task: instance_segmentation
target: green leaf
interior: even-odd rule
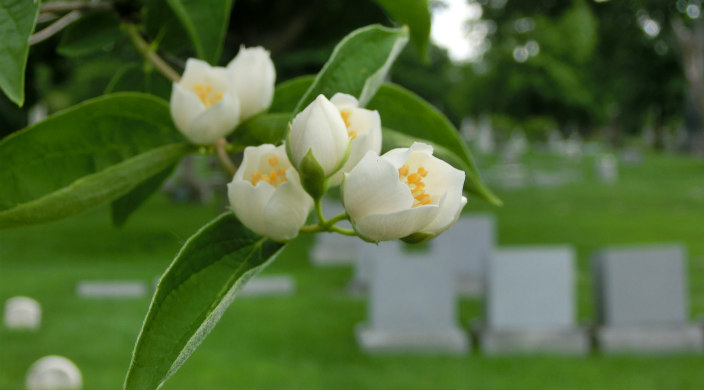
[[[60,54],[70,57],[76,57],[88,55],[111,47],[115,41],[121,34],[119,26],[120,22],[116,15],[111,12],[96,12],[82,17],[74,23],[68,26],[62,34],[60,42],[56,50]]]
[[[160,189],[163,183],[172,173],[176,165],[174,164],[146,180],[118,199],[112,202],[111,207],[111,214],[113,225],[120,227],[124,225],[130,215],[135,211],[153,194]]]
[[[101,97],[83,103],[9,136],[0,142],[0,194],[0,228],[47,221],[68,216],[120,197],[145,180],[157,174],[176,162],[191,149],[173,126],[167,105],[163,100],[139,93],[121,93]]]
[[[363,107],[373,97],[379,87],[383,82],[392,64],[408,40],[408,28],[388,28],[376,25],[372,25],[358,29],[347,35],[335,48],[331,56],[316,77],[304,96],[300,99],[296,108],[293,112],[294,116],[308,105],[321,93],[329,98],[336,93],[340,92],[349,94],[356,97]]]
[[[273,100],[268,112],[292,112],[315,79],[315,75],[304,75],[288,80],[276,86]]]
[[[152,389],[160,387],[172,374],[176,372],[215,325],[245,283],[274,260],[284,245],[256,235],[241,224],[231,212],[219,217],[204,227],[188,240],[160,280],[135,347],[124,387],[128,389]]]
[[[253,117],[241,124],[229,138],[230,142],[233,146],[235,151],[241,151],[247,146],[255,146],[263,144],[280,144],[284,139],[288,130],[289,113],[273,113],[269,114],[260,114]]]
[[[24,104],[24,86],[25,72],[29,50],[29,39],[35,27],[39,9],[39,0],[3,0],[0,4],[0,49],[0,87],[10,100],[20,106]]]
[[[233,4],[233,0],[166,0],[185,28],[194,46],[198,57],[214,65],[217,65],[221,54],[222,45],[227,28],[231,9]]]
[[[408,25],[410,29],[410,38],[413,44],[419,52],[421,57],[425,57],[431,29],[431,15],[428,0],[375,0],[389,15],[393,19],[402,24]]]
[[[445,116],[430,104],[415,94],[399,86],[391,84],[384,84],[367,106],[368,109],[378,110],[383,126],[407,136],[403,141],[398,134],[384,133],[384,144],[395,147],[408,147],[416,140],[432,144],[439,152],[439,147],[445,150],[447,155],[455,155],[451,158],[443,158],[459,169],[466,171],[465,190],[496,204],[501,204],[500,200],[481,182],[479,175],[466,144],[462,141],[457,130]]]

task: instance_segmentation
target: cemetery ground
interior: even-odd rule
[[[264,274],[291,274],[298,288],[292,296],[238,297],[203,344],[164,387],[168,389],[205,388],[559,388],[701,388],[704,384],[704,356],[603,356],[595,353],[582,357],[525,356],[517,357],[486,357],[475,349],[468,355],[456,357],[432,356],[365,356],[356,345],[353,327],[366,319],[365,299],[349,295],[344,288],[352,275],[351,267],[315,268],[307,258],[311,237],[303,236],[293,242]],[[0,329],[0,388],[23,388],[26,369],[40,357],[55,353],[72,359],[83,372],[85,388],[98,389],[121,387],[133,346],[151,297],[123,299],[89,299],[76,296],[76,284],[82,280],[142,280],[150,284],[164,270],[188,236],[222,210],[222,206],[173,205],[159,194],[134,216],[122,230],[110,227],[107,207],[57,223],[0,232],[0,302],[18,294],[33,297],[42,304],[42,325],[37,332]],[[607,245],[656,242],[684,242],[688,252],[692,318],[704,314],[704,165],[699,159],[647,154],[639,164],[621,164],[619,181],[610,185],[594,179],[593,158],[585,157],[579,161],[531,154],[525,158],[528,167],[549,170],[567,169],[577,173],[581,180],[554,187],[495,188],[505,205],[499,209],[472,198],[466,212],[494,212],[497,221],[499,246],[534,244],[572,244],[578,253],[578,317],[581,324],[594,319],[589,258],[593,251]],[[482,315],[478,301],[464,298],[460,302],[460,325],[466,328],[469,321]]]

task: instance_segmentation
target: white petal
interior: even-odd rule
[[[188,130],[190,135],[189,137],[194,143],[201,144],[210,144],[219,138],[223,137],[232,131],[239,122],[239,114],[238,105],[233,102],[237,98],[228,94],[224,96],[221,100],[206,109],[199,115],[190,122]]]
[[[258,234],[263,235],[267,232],[266,222],[263,217],[263,211],[273,194],[275,189],[267,183],[261,182],[255,187],[251,185],[248,181],[240,180],[233,180],[228,186],[228,197],[232,208],[235,214],[241,222],[251,230]]]
[[[205,75],[213,68],[207,62],[197,59],[193,58],[189,58],[186,62],[184,72],[179,83],[186,89],[190,89],[197,83],[201,81]]]
[[[178,83],[173,83],[170,101],[170,112],[176,126],[189,140],[193,141],[188,133],[192,120],[204,111],[205,108],[199,98],[192,93],[183,90],[183,89]]]
[[[355,222],[355,228],[363,237],[376,241],[384,241],[397,239],[405,237],[419,231],[424,226],[434,219],[438,212],[438,207],[434,205],[426,205],[391,213],[366,215]]]
[[[313,205],[313,200],[296,181],[290,180],[279,185],[264,209],[264,219],[266,222],[266,236],[276,241],[284,241],[289,240],[297,236],[299,230],[305,223],[308,215]]]
[[[275,79],[276,75],[274,65],[270,58],[270,52],[261,47],[247,48],[241,47],[237,55],[227,66],[228,69],[231,73],[235,90],[240,98],[241,106],[241,116],[243,121],[255,114],[268,108],[271,104],[273,98]]]
[[[398,179],[398,170],[387,160],[369,151],[349,173],[345,174],[345,181],[342,189],[345,208],[353,221],[369,214],[389,213],[411,208],[414,200],[408,187]]]
[[[331,104],[332,103],[340,109],[347,108],[357,108],[359,105],[358,100],[353,96],[348,94],[342,93],[336,93],[330,100]]]

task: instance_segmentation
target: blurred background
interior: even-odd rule
[[[430,2],[433,13],[432,43],[424,59],[409,44],[392,70],[391,80],[421,95],[449,117],[470,147],[485,183],[505,202],[500,208],[470,197],[465,213],[485,212],[495,216],[498,245],[570,244],[577,252],[577,321],[589,325],[596,317],[589,261],[592,252],[607,245],[682,242],[688,251],[687,275],[692,320],[704,314],[704,129],[704,30],[700,0],[531,0],[440,0]],[[319,268],[308,259],[315,238],[301,235],[264,274],[289,274],[296,280],[296,293],[288,296],[243,297],[235,301],[208,338],[164,388],[701,388],[704,384],[704,355],[557,357],[553,356],[487,357],[475,351],[465,356],[367,356],[359,350],[353,328],[366,318],[366,300],[345,290],[354,270],[348,267]],[[52,224],[0,232],[0,302],[18,294],[35,298],[44,308],[40,331],[15,332],[0,327],[0,388],[23,388],[27,368],[42,355],[59,354],[71,358],[83,372],[85,388],[116,388],[121,386],[152,293],[131,299],[86,300],[75,293],[81,280],[125,279],[153,282],[164,270],[183,243],[196,230],[225,209],[224,175],[205,158],[193,158],[121,230],[110,226],[108,207]],[[390,22],[380,7],[371,1],[324,0],[294,1],[236,0],[222,58],[226,64],[241,44],[270,48],[277,70],[277,82],[318,71],[340,38],[361,25]],[[105,42],[96,36],[97,52],[73,53],[59,36],[31,47],[27,75],[27,100],[22,110],[0,95],[0,138],[48,114],[110,91],[142,90],[168,98],[171,86],[158,73],[138,65],[125,66],[123,59],[142,64],[125,35]],[[159,43],[177,55],[175,64],[191,55],[184,32],[175,24]],[[460,298],[458,322],[463,325],[482,315],[481,299]],[[162,12],[140,18],[174,18],[165,2]]]

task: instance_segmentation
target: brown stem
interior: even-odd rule
[[[215,146],[218,157],[223,167],[227,169],[230,174],[234,175],[238,169],[230,158],[227,152],[227,140],[224,138],[220,138],[215,141]]]
[[[43,41],[49,38],[57,33],[81,17],[81,12],[77,10],[74,10],[59,19],[45,28],[31,35],[29,40],[29,44],[33,45]]]
[[[133,43],[143,57],[148,61],[153,64],[155,68],[167,78],[174,82],[178,82],[180,79],[180,75],[164,61],[142,37],[138,30],[138,28],[135,24],[125,23],[124,27]]]
[[[90,0],[92,1],[55,1],[43,4],[40,9],[40,12],[44,13],[49,12],[60,12],[77,10],[96,9],[102,9],[106,10],[111,9],[112,6],[110,2],[102,1]]]

